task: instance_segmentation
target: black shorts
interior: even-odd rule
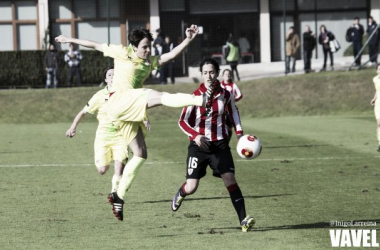
[[[186,177],[188,179],[200,179],[206,175],[206,169],[208,165],[212,170],[217,172],[220,174],[229,173],[227,172],[233,173],[235,172],[235,168],[230,148],[228,144],[228,140],[220,140],[222,141],[210,142],[210,148],[207,150],[205,150],[196,145],[195,141],[191,141],[189,146],[188,151],[186,171],[187,172]]]

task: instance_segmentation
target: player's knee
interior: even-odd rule
[[[141,148],[143,149],[136,151],[138,152],[134,152],[134,155],[138,157],[142,158],[146,160],[148,157],[147,150],[145,148]]]
[[[231,185],[236,184],[236,180],[234,174],[232,173],[224,173],[226,174],[222,174],[221,176],[223,180],[226,187],[230,186]]]
[[[97,168],[99,173],[100,174],[102,175],[106,173],[109,168],[109,165],[100,167]]]

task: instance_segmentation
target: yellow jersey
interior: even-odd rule
[[[108,87],[106,87],[95,94],[92,97],[84,108],[87,113],[93,114],[97,113],[97,119],[99,123],[97,128],[96,137],[100,139],[112,140],[118,132],[116,128],[112,123],[108,117],[107,113],[108,105],[109,91]]]
[[[132,44],[127,47],[122,45],[102,44],[103,51],[104,55],[109,57],[114,58],[114,73],[113,84],[111,92],[124,91],[129,89],[133,89],[142,88],[144,82],[150,75],[151,71],[158,68],[158,56],[152,56],[148,59],[142,59],[137,56],[133,50]]]
[[[374,77],[373,80],[373,81],[376,91],[378,99],[380,96],[380,78],[378,75]]]

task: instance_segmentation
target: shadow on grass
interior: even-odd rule
[[[288,230],[310,229],[326,229],[324,228],[333,229],[370,229],[379,228],[380,220],[380,219],[361,219],[359,220],[353,220],[354,224],[356,222],[375,222],[377,226],[368,227],[370,226],[349,226],[345,227],[341,226],[335,226],[331,224],[331,221],[325,222],[318,222],[307,224],[287,225],[268,227],[254,227],[252,231],[263,231]],[[225,230],[231,230],[242,229],[239,227],[224,227],[222,228],[216,228],[214,229]],[[345,221],[349,222],[349,219]]]
[[[293,195],[294,194],[275,194],[273,195],[254,196],[244,196],[244,199],[255,199],[264,198],[277,197]],[[223,197],[214,197],[196,198],[186,198],[186,202],[191,201],[210,200],[226,199],[230,199],[230,197],[229,196],[225,196]],[[159,200],[157,201],[151,201],[139,202],[142,203],[164,203],[173,201],[171,200]]]
[[[283,146],[266,146],[265,149],[272,148],[272,149],[277,148],[305,148],[320,147],[327,147],[332,145],[296,145],[288,146],[290,145],[285,145]]]

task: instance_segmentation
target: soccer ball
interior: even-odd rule
[[[259,139],[259,138],[254,135],[243,135],[239,140],[237,146],[237,152],[241,158],[246,159],[254,159],[260,155],[262,149],[262,145]]]

